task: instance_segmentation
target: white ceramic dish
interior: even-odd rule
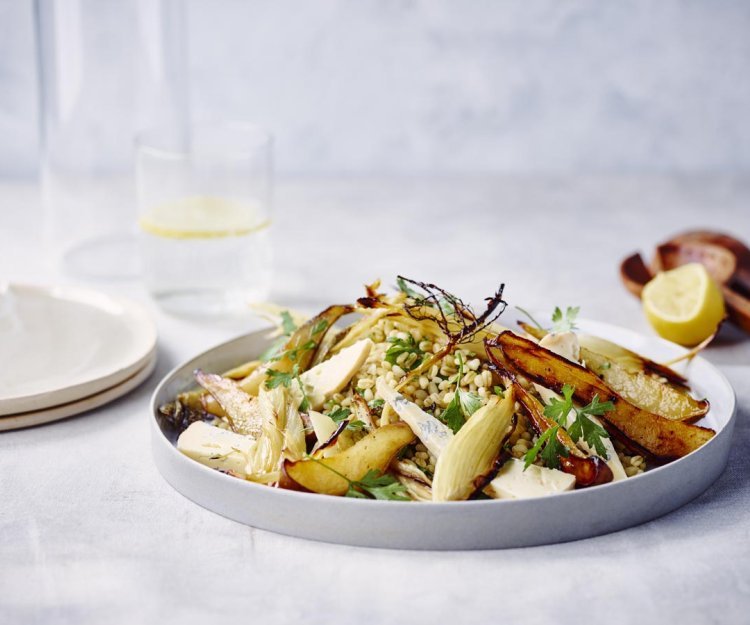
[[[192,386],[192,371],[197,368],[213,371],[225,370],[258,353],[267,344],[261,331],[221,344],[174,369],[160,384],[153,395],[151,421],[153,452],[159,471],[174,488],[201,506],[248,525],[298,537],[359,546],[414,549],[481,549],[518,547],[568,541],[616,531],[657,518],[689,502],[715,481],[726,465],[732,437],[735,411],[735,394],[723,374],[701,357],[694,359],[686,371],[697,394],[710,398],[711,412],[700,423],[716,430],[716,435],[707,444],[686,457],[627,480],[536,499],[518,500],[490,500],[444,503],[403,503],[341,498],[275,489],[234,478],[203,466],[179,453],[157,418],[158,406],[173,399],[177,393]],[[608,324],[581,321],[581,330],[610,339],[656,360],[666,360],[681,353],[681,348],[660,339],[646,337]],[[510,326],[513,317],[508,310],[501,321]]]
[[[156,343],[156,329],[148,313],[139,305],[90,290],[70,287],[45,287],[11,284],[0,288],[0,369],[0,416],[41,410],[80,400],[110,388],[130,378],[154,357]]]
[[[157,360],[155,352],[144,366],[130,377],[108,389],[79,400],[41,410],[5,416],[0,417],[0,432],[36,426],[60,420],[89,411],[109,403],[131,391],[148,379],[155,367]]]

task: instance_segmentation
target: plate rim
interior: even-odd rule
[[[182,454],[163,432],[157,420],[158,406],[158,397],[161,391],[173,378],[194,361],[198,360],[235,342],[246,340],[270,330],[267,328],[243,334],[223,342],[203,351],[172,368],[159,382],[150,398],[150,418],[153,434],[157,434],[159,439],[169,447],[175,458],[196,470],[200,470],[221,480],[241,484],[252,492],[266,492],[271,490],[279,496],[297,498],[301,501],[329,500],[343,506],[373,506],[397,509],[410,508],[415,506],[398,506],[393,503],[413,503],[327,496],[315,493],[282,489],[271,489],[267,486],[236,478],[215,470],[189,458]],[[419,502],[420,509],[445,510],[460,510],[469,507],[496,506],[542,501],[562,497],[574,497],[585,498],[587,493],[600,493],[606,489],[621,488],[626,484],[639,484],[648,480],[656,481],[659,475],[693,459],[715,443],[726,430],[732,435],[736,418],[737,406],[736,394],[726,375],[715,365],[699,355],[693,360],[711,368],[729,393],[731,407],[726,421],[708,442],[685,456],[627,479],[536,498],[473,500],[457,502]],[[638,338],[663,344],[676,353],[687,351],[682,347],[659,337],[648,336],[631,329],[604,322],[581,318],[579,323],[612,328],[619,332],[624,332]]]
[[[156,368],[158,360],[157,352],[153,351],[151,357],[142,367],[125,379],[105,389],[74,401],[38,410],[0,416],[0,433],[39,426],[77,416],[104,406],[120,398],[141,385],[149,378]]]
[[[142,337],[140,348],[134,358],[125,363],[121,362],[104,373],[68,386],[37,392],[11,396],[0,397],[0,418],[25,413],[37,412],[77,401],[107,390],[125,381],[144,368],[156,352],[157,340],[157,329],[154,321],[146,307],[133,300],[94,289],[72,285],[48,285],[9,281],[2,284],[2,291],[18,290],[52,298],[72,300],[79,304],[90,306],[106,313],[105,306],[97,306],[91,302],[97,300],[121,308],[120,322],[128,325],[136,335]]]

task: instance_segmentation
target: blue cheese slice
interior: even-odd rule
[[[501,499],[519,499],[539,497],[570,490],[575,487],[575,477],[561,471],[531,464],[524,472],[524,462],[514,458],[506,462],[485,490],[490,496]]]
[[[378,395],[391,406],[398,415],[412,430],[433,456],[439,457],[442,452],[454,436],[453,431],[436,418],[424,411],[388,385],[383,379],[379,379],[377,385]]]
[[[177,443],[177,449],[187,456],[209,467],[226,471],[230,471],[243,477],[247,474],[245,468],[248,462],[248,456],[256,443],[252,438],[210,425],[200,420],[191,424],[179,437]]]
[[[319,411],[327,399],[344,388],[351,380],[354,375],[362,366],[366,360],[373,345],[371,339],[363,339],[344,349],[329,359],[319,364],[302,374],[300,378],[305,388],[311,408]]]

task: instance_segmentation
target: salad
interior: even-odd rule
[[[514,499],[542,496],[631,478],[652,467],[684,456],[710,440],[714,431],[694,424],[709,411],[709,402],[692,396],[684,377],[670,369],[613,343],[577,331],[578,307],[556,308],[548,324],[531,319],[510,330],[498,322],[507,305],[502,284],[479,312],[439,286],[398,276],[395,292],[383,293],[377,281],[354,304],[332,305],[309,319],[286,310],[274,309],[277,324],[268,350],[224,373],[195,371],[196,385],[160,408],[160,415],[177,435],[177,448],[189,458],[236,478],[275,487],[336,496],[399,501],[438,502],[483,498]]]

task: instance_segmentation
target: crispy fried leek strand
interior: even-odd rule
[[[286,461],[285,466],[285,474],[299,487],[308,491],[332,495],[344,495],[350,486],[347,480],[356,481],[362,479],[371,469],[383,473],[399,451],[414,440],[414,435],[406,424],[393,424],[378,429],[369,434],[348,449],[331,457],[318,460],[308,459],[296,462]]]
[[[263,416],[257,400],[246,393],[231,379],[197,370],[195,374],[196,381],[211,394],[221,407],[233,431],[256,438],[260,435],[262,428]]]
[[[502,447],[516,425],[514,409],[515,400],[513,390],[509,389],[502,400],[494,395],[487,404],[474,413],[445,448],[437,461],[432,487],[433,501],[442,501],[465,500],[474,492],[485,485],[496,467],[496,462],[502,452]]]
[[[601,417],[610,433],[620,438],[624,444],[638,447],[658,458],[666,460],[682,457],[706,443],[715,434],[712,430],[672,420],[637,407],[612,390],[593,372],[556,355],[532,342],[510,332],[503,332],[489,345],[499,347],[512,367],[534,381],[559,392],[566,383],[575,389],[574,397],[581,403],[590,403],[597,394],[601,401],[612,400],[616,408]]]
[[[682,376],[665,365],[659,364],[611,342],[594,336],[579,334],[580,352],[581,359],[586,367],[601,377],[610,388],[632,403],[639,407],[669,419],[690,422],[700,419],[710,410],[708,400],[698,400],[692,397]],[[528,334],[540,340],[546,335],[546,331],[522,322],[519,324]]]

